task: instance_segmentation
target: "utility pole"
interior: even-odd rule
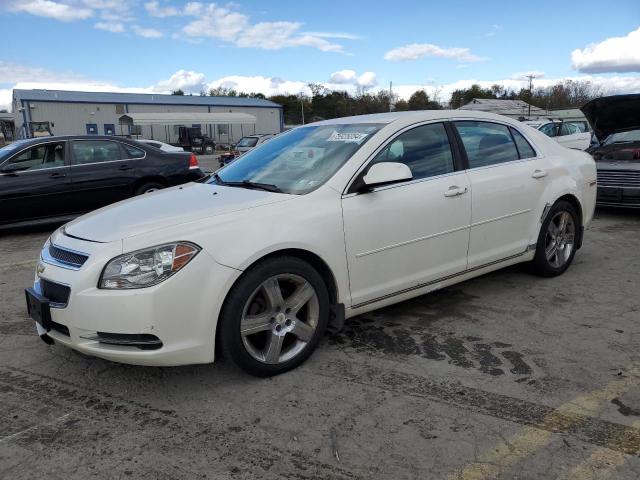
[[[532,86],[533,86],[532,82],[535,77],[536,79],[536,75],[530,74],[524,77],[529,79],[529,89],[528,116],[530,120],[531,114],[531,101],[533,92],[532,91]]]
[[[392,106],[393,97],[392,88],[392,81],[390,81],[389,92],[389,112],[391,112],[393,107]]]
[[[302,125],[306,124],[305,123],[304,114],[304,102],[303,104],[304,99],[302,98],[300,99],[301,105],[301,109]]]

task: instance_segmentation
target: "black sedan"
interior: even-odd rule
[[[16,141],[0,149],[0,226],[59,220],[63,220],[126,198],[163,188],[201,179],[204,175],[194,154],[187,152],[165,152],[129,139],[96,135],[90,136],[64,136],[29,139]]]
[[[589,121],[593,129],[594,135],[591,146],[587,150],[596,160],[598,176],[598,187],[597,204],[603,206],[614,206],[640,208],[640,94],[631,94],[598,98],[589,102],[582,107],[583,112]]]

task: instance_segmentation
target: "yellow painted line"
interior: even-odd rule
[[[526,427],[510,438],[499,443],[491,449],[479,455],[474,462],[467,465],[463,468],[452,473],[448,476],[448,480],[478,480],[496,478],[507,468],[516,464],[523,459],[545,446],[551,441],[554,431],[564,431],[584,415],[593,416],[603,409],[610,400],[624,392],[630,385],[637,383],[637,376],[640,371],[640,366],[631,366],[626,377],[613,380],[602,388],[579,396],[565,403],[546,416],[538,427]]]
[[[588,458],[575,467],[566,474],[560,476],[558,480],[605,480],[609,478],[614,474],[616,469],[624,464],[632,455],[626,454],[601,447],[597,447]],[[640,420],[631,424],[631,427],[640,429]]]

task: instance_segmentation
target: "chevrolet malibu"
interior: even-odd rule
[[[251,374],[262,376],[278,374],[296,367],[311,355],[326,329],[339,329],[345,319],[524,261],[541,276],[559,276],[569,267],[583,240],[584,230],[592,218],[596,195],[596,167],[588,153],[565,149],[544,134],[506,117],[481,112],[427,111],[380,114],[330,120],[300,127],[276,137],[222,169],[204,183],[190,183],[121,202],[80,217],[53,233],[42,249],[34,286],[26,290],[28,310],[45,342],[56,342],[90,355],[132,364],[165,366],[213,362],[218,351]]]

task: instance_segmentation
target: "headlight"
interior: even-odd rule
[[[131,289],[148,287],[159,283],[167,279],[186,265],[201,249],[196,245],[185,241],[156,246],[121,255],[109,261],[103,271],[98,287],[104,289]]]

